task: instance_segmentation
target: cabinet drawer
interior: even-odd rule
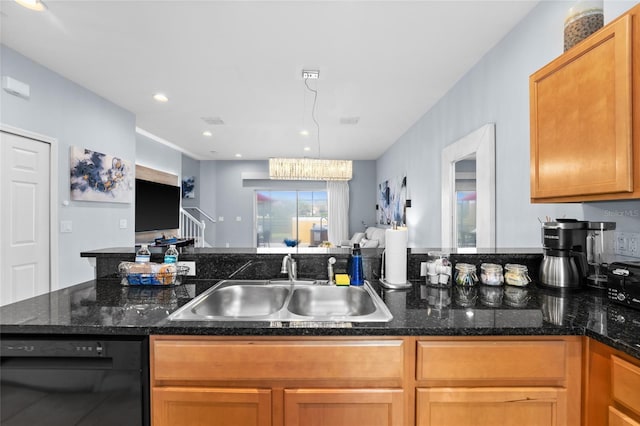
[[[426,380],[450,382],[479,381],[519,381],[528,380],[534,382],[557,382],[565,379],[566,371],[566,343],[562,341],[530,341],[524,342],[502,341],[474,341],[468,342],[418,341],[416,374],[418,380]]]
[[[621,412],[615,408],[609,405],[609,415],[608,420],[609,418],[608,426],[640,426],[640,424]]]
[[[154,381],[220,381],[229,380],[236,381],[281,380],[348,381],[384,381],[384,385],[402,386],[404,349],[402,340],[384,340],[348,341],[328,340],[303,342],[269,340],[261,341],[222,341],[189,339],[185,340],[157,339],[152,342],[152,375]]]
[[[616,356],[612,356],[611,362],[612,368],[612,378],[611,382],[613,399],[627,407],[640,416],[640,367],[634,365]]]

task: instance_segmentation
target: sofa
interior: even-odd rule
[[[371,227],[367,227],[365,232],[355,232],[350,240],[346,240],[341,242],[341,247],[347,247],[351,248],[356,243],[360,244],[360,248],[379,248],[377,247],[385,248],[385,228]]]

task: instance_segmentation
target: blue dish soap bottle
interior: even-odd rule
[[[350,261],[350,268],[349,272],[350,280],[350,284],[354,286],[362,286],[364,283],[364,278],[362,257],[359,243],[354,244],[354,245]]]

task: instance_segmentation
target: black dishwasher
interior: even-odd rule
[[[108,426],[149,426],[148,353],[148,339],[74,338],[70,339],[38,338],[13,339],[3,336],[0,346],[0,423],[4,426],[32,426],[36,425],[65,426]]]

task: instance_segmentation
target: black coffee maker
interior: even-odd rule
[[[589,270],[587,259],[587,235],[590,230],[608,230],[615,229],[615,222],[597,222],[581,221],[574,219],[556,219],[556,222],[544,222],[542,226],[542,238],[544,257],[541,263],[539,274],[541,284],[548,287],[566,289],[579,288],[585,283]]]

